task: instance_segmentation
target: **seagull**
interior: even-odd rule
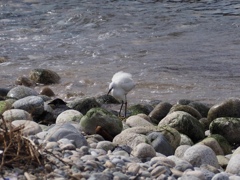
[[[121,101],[121,107],[119,112],[119,116],[121,115],[121,111],[124,103],[125,105],[125,116],[126,118],[127,104],[127,97],[126,97],[128,92],[132,90],[135,86],[135,84],[130,73],[126,73],[126,72],[121,71],[116,73],[115,73],[112,78],[112,82],[109,85],[109,87],[108,96],[110,92],[111,93],[113,97]]]

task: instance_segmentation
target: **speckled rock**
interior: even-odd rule
[[[156,152],[152,146],[148,144],[144,143],[141,143],[136,146],[134,148],[132,152],[132,155],[137,157],[141,159],[151,158],[155,156],[156,156]]]
[[[28,112],[34,116],[37,116],[42,114],[44,110],[44,102],[42,98],[37,96],[29,96],[25,97],[14,102],[12,106],[14,107],[12,108],[18,109],[22,109]]]
[[[192,146],[194,144],[190,138],[186,135],[184,134],[180,134],[181,136],[180,144],[178,145],[188,145]]]
[[[114,137],[121,132],[123,127],[122,124],[121,120],[118,117],[104,109],[100,108],[91,108],[93,109],[89,110],[85,116],[83,116],[80,122],[81,129],[86,133],[89,134],[94,134],[96,133],[96,129],[97,127],[101,127],[106,133],[113,137]]]
[[[189,113],[181,111],[176,111],[172,113],[167,115],[164,119],[162,119],[158,125],[159,126],[169,125],[170,127],[174,128],[180,132],[180,133],[185,134],[189,137],[190,137],[193,142],[196,142],[204,138],[205,134],[204,133],[204,129],[203,127],[198,120],[189,114]]]
[[[240,154],[235,154],[237,155],[232,156],[226,168],[226,172],[229,173],[230,173],[240,176]]]
[[[90,98],[78,98],[68,104],[69,107],[80,112],[84,115],[91,109],[94,108],[101,107],[101,104],[97,102],[95,98],[88,97]]]
[[[65,111],[64,111],[60,114],[58,115],[56,120],[56,124],[67,122],[74,122],[79,123],[82,117],[83,117],[82,113],[79,113],[81,112],[74,110],[70,109]]]
[[[211,134],[219,134],[223,136],[223,137],[227,139],[227,141],[231,144],[236,143],[240,143],[240,135],[239,137],[240,131],[240,118],[222,117],[223,118],[218,118],[212,121],[209,128]]]
[[[5,121],[10,122],[14,121],[15,120],[32,120],[32,118],[30,114],[26,111],[21,109],[12,109],[8,110],[3,113],[3,118],[4,116]]]
[[[33,89],[28,87],[22,86],[18,86],[13,88],[8,92],[7,96],[11,98],[18,99],[19,99],[29,96],[36,96],[39,94]]]
[[[197,144],[189,148],[185,151],[184,156],[183,158],[189,162],[194,166],[196,167],[200,167],[203,164],[208,164],[214,167],[219,168],[219,166],[216,155],[212,149],[207,146],[203,145],[201,145]]]
[[[240,99],[234,98],[236,99],[232,98],[220,103],[215,105],[211,107],[208,113],[208,114],[207,118],[211,121],[212,121],[217,118],[224,117],[231,117],[240,118],[240,110],[239,112],[240,106]]]
[[[183,158],[184,154],[185,153],[187,149],[191,147],[190,145],[180,145],[180,146],[176,148],[174,155],[179,158]]]
[[[55,72],[51,70],[47,69],[33,69],[30,73],[29,75],[31,80],[32,80],[37,83],[44,84],[52,84],[59,83],[60,79],[61,79],[59,75]]]
[[[149,116],[151,119],[151,120],[154,124],[158,124],[169,112],[172,106],[170,103],[166,102],[160,102],[160,103],[156,105],[152,111],[150,112]]]
[[[183,159],[179,158],[175,156],[168,156],[167,158],[173,161],[176,165],[175,164],[174,169],[178,170],[182,172],[187,171],[185,170],[190,169],[192,170],[194,168],[192,164],[191,164],[187,161]]]
[[[21,132],[22,132],[24,136],[33,135],[34,135],[42,131],[42,130],[38,123],[35,122],[30,120],[16,120],[11,122],[12,126],[17,127],[22,126],[24,127]]]
[[[227,173],[223,172],[217,174],[215,174],[212,179],[213,180],[229,180],[229,175]]]
[[[135,115],[128,117],[126,120],[126,124],[130,127],[145,126],[152,126],[152,124],[143,118],[137,115]]]

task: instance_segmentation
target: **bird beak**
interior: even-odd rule
[[[109,89],[109,90],[107,94],[108,96],[109,94],[112,90],[114,88]]]

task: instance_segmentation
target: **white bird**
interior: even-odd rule
[[[128,92],[132,90],[135,86],[135,84],[132,78],[132,75],[128,73],[121,71],[116,73],[115,73],[112,78],[112,82],[109,84],[109,88],[108,95],[111,91],[112,96],[117,99],[121,101],[121,107],[119,113],[119,117],[124,103],[125,105],[125,116],[126,118],[127,104],[127,97],[126,97]]]

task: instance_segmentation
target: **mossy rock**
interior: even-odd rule
[[[188,113],[183,111],[176,111],[172,113],[167,115],[164,119],[162,119],[158,125],[159,126],[168,125],[173,128],[174,128],[181,133],[186,135],[195,143],[201,140],[205,137],[204,129],[201,123],[194,117]]]
[[[80,122],[80,126],[83,131],[88,134],[95,134],[96,132],[96,128],[99,126],[103,129],[109,134],[113,137],[120,133],[121,132],[123,128],[122,121],[116,116],[105,109],[101,108],[93,108],[87,112],[86,115],[81,118]]]
[[[101,104],[97,102],[95,98],[91,97],[87,97],[87,98],[80,99],[76,99],[68,104],[69,107],[80,112],[84,115],[91,109],[94,108],[101,107]]]
[[[223,136],[230,144],[239,144],[240,142],[240,135],[239,137],[240,131],[240,118],[226,117],[220,117],[222,118],[218,118],[212,121],[209,127],[211,135],[212,134],[219,134]]]
[[[9,102],[5,101],[0,101],[0,114],[2,115],[6,110],[11,109],[11,104]]]
[[[213,138],[219,143],[219,144],[221,147],[224,153],[224,155],[230,154],[232,153],[231,148],[231,146],[227,140],[222,135],[218,134],[213,134],[209,136]]]
[[[153,109],[153,107],[149,105],[145,104],[138,104],[131,106],[128,108],[128,112],[129,111],[131,115],[144,114],[148,115]]]

